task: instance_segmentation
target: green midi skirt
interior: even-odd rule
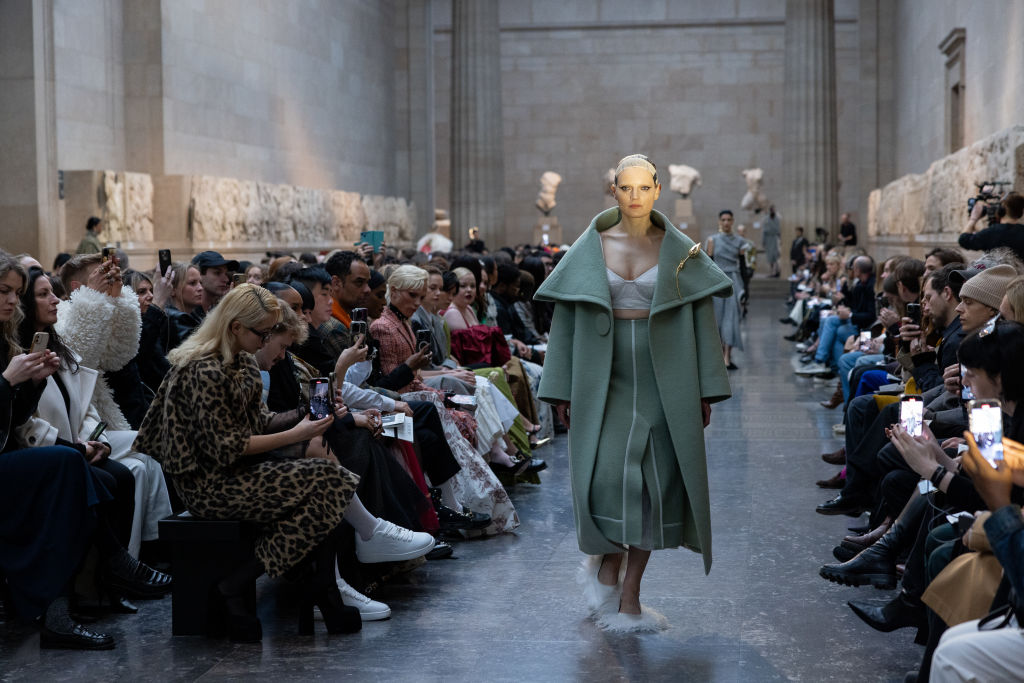
[[[597,527],[610,542],[645,549],[675,548],[683,545],[684,536],[696,537],[686,492],[655,379],[649,344],[649,320],[615,320],[614,321],[611,376],[589,496],[591,514]]]

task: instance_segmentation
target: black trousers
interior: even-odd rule
[[[129,469],[125,466],[108,458],[97,463],[91,465],[94,475],[113,496],[113,500],[100,505],[100,512],[107,520],[118,542],[124,547],[128,547],[130,539],[135,503],[135,480]]]
[[[432,402],[422,401],[410,401],[409,405],[413,412],[414,433],[423,471],[427,474],[433,486],[438,486],[459,472],[461,468],[454,456],[445,438],[443,427],[435,406]]]

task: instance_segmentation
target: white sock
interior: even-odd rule
[[[441,491],[442,503],[446,506],[456,511],[461,512],[461,506],[456,497],[453,481],[452,477],[438,487]]]
[[[377,526],[380,520],[368,512],[361,502],[357,495],[353,495],[352,499],[345,511],[344,519],[355,528],[357,532],[363,541],[367,541],[372,537]]]

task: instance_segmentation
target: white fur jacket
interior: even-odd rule
[[[115,401],[112,393],[102,373],[121,369],[137,355],[141,330],[141,316],[137,295],[126,285],[118,298],[83,286],[71,293],[69,299],[59,303],[55,329],[67,345],[82,358],[81,365],[100,371],[91,403],[110,430],[131,430],[130,425]]]

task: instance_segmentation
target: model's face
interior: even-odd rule
[[[370,290],[367,296],[366,301],[367,314],[369,318],[374,319],[379,318],[386,304],[386,284],[380,284],[377,288]]]
[[[1013,307],[1010,303],[1008,298],[1005,294],[1000,305],[999,311],[1003,318],[1010,321],[1020,322],[1017,318]]]
[[[427,311],[431,313],[436,313],[441,307],[443,279],[441,275],[430,273],[428,279],[426,291],[422,304]]]
[[[476,297],[477,284],[473,274],[468,274],[459,279],[459,289],[453,300],[456,305],[464,308],[472,304]]]
[[[363,261],[352,261],[349,274],[344,279],[334,278],[337,283],[336,292],[340,305],[347,310],[357,307],[365,300],[370,291],[368,284],[370,277],[369,267]]]
[[[982,326],[996,314],[996,311],[988,306],[977,301],[970,297],[965,296],[961,298],[960,302],[955,309],[960,317],[963,330],[967,333],[974,331]]]
[[[427,287],[417,289],[400,290],[394,289],[391,293],[391,303],[397,309],[407,318],[411,317],[420,306],[423,299],[427,292]]]
[[[226,266],[219,266],[215,267],[208,267],[205,273],[200,276],[203,289],[211,296],[215,298],[219,298],[225,295],[230,287],[230,278]]]
[[[722,232],[729,233],[733,230],[734,218],[731,214],[723,214],[718,218],[719,228]]]
[[[203,287],[200,274],[198,268],[190,267],[187,270],[184,284],[181,293],[182,304],[188,309],[198,306],[201,302]]]
[[[970,388],[974,396],[979,399],[984,399],[1001,398],[1002,394],[1001,383],[1001,377],[993,377],[987,373],[984,369],[964,366],[963,373],[962,382]]]
[[[261,370],[270,370],[274,365],[285,357],[285,352],[294,341],[293,336],[287,331],[271,335],[265,344],[259,349],[254,354]]]
[[[153,300],[153,287],[151,283],[143,279],[139,284],[136,293],[138,297],[140,306],[140,313],[145,314]]]
[[[630,167],[621,172],[613,189],[613,194],[618,204],[623,216],[636,219],[649,216],[653,208],[654,203],[660,195],[661,186],[655,182],[652,174],[644,168],[638,167]]]
[[[276,320],[274,316],[268,314],[263,318],[258,326],[246,326],[239,320],[232,321],[229,327],[229,331],[234,337],[234,345],[237,351],[246,351],[254,354],[262,348],[269,337]]]
[[[33,291],[36,308],[36,323],[37,331],[44,329],[56,323],[57,319],[57,308],[59,300],[54,293],[48,278],[45,276],[41,276],[36,279],[33,287]]]
[[[19,305],[20,297],[24,282],[21,276],[16,271],[10,271],[2,278],[0,278],[0,322],[7,322],[12,318]]]
[[[309,286],[314,298],[314,308],[311,313],[310,319],[314,327],[318,327],[327,321],[331,316],[332,301],[328,287],[321,283],[316,282]]]

